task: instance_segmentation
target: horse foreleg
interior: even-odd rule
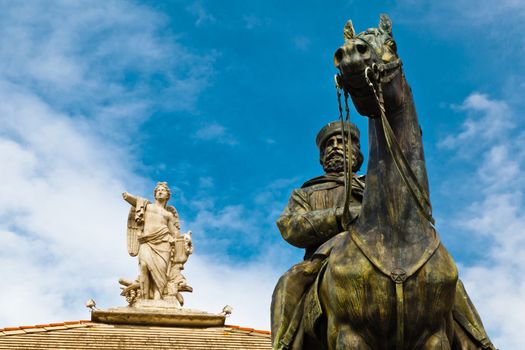
[[[421,349],[424,350],[450,350],[451,348],[449,340],[446,333],[444,329],[441,330],[431,335],[427,340],[425,344]]]

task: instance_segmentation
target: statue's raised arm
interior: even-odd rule
[[[123,199],[133,206],[136,206],[137,199],[138,198],[134,196],[127,192],[123,192],[122,195]]]
[[[127,234],[127,245],[128,253],[132,256],[137,256],[139,249],[139,244],[138,237],[143,234],[144,228],[144,218],[146,207],[149,202],[148,200],[132,195],[125,191],[122,195],[123,199],[131,205],[131,207],[128,215]]]

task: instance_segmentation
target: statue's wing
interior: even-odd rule
[[[128,216],[127,229],[127,246],[128,252],[130,256],[137,256],[139,249],[139,244],[138,237],[141,232],[143,228],[136,223],[135,218],[136,213],[136,209],[133,205],[130,209]]]
[[[169,205],[165,208],[174,215],[174,224],[177,230],[180,231],[180,222],[179,215],[175,207]]]

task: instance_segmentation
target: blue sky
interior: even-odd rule
[[[523,213],[525,142],[523,113],[525,4],[521,1],[420,1],[398,1],[334,1],[329,4],[313,1],[134,1],[78,2],[64,1],[0,2],[0,164],[0,269],[9,288],[2,293],[0,327],[87,318],[83,302],[92,296],[102,308],[121,305],[116,279],[136,275],[136,262],[125,253],[126,203],[119,198],[122,191],[150,196],[156,181],[168,181],[174,190],[173,201],[183,220],[183,229],[194,231],[195,253],[187,263],[187,278],[196,291],[186,299],[189,307],[218,311],[227,303],[235,307],[230,323],[269,329],[269,300],[278,276],[302,257],[302,253],[283,242],[274,224],[293,188],[321,173],[315,141],[316,132],[338,115],[333,82],[333,51],[342,44],[342,27],[351,18],[357,31],[377,26],[379,13],[389,13],[394,23],[394,34],[422,124],[434,213],[441,236],[460,267],[460,273],[495,342],[502,349],[519,349],[518,337],[525,324],[525,223]],[[366,120],[353,111],[352,118],[360,127],[366,154]]]

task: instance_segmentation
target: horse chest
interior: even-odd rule
[[[335,249],[330,257],[330,264],[325,277],[326,285],[332,285],[330,289],[322,292],[330,304],[335,316],[340,322],[352,324],[354,329],[368,329],[373,328],[372,332],[387,336],[395,330],[397,313],[396,308],[396,286],[392,279],[379,271],[361,252],[352,242],[346,249]],[[405,310],[405,318],[408,325],[415,322],[429,328],[437,327],[441,320],[440,316],[444,317],[451,310],[457,278],[457,270],[446,250],[440,248],[430,260],[415,274],[406,280],[403,286]],[[436,317],[429,318],[430,313]]]
[[[354,245],[355,249],[332,252],[330,259],[330,266],[325,276],[327,284],[333,287],[328,291],[328,297],[337,315],[342,321],[351,322],[356,328],[373,320],[381,320],[380,324],[386,324],[382,321],[387,321],[395,311],[395,287],[391,279],[384,275],[377,273],[377,269],[373,266],[363,254],[359,254],[358,248]]]

